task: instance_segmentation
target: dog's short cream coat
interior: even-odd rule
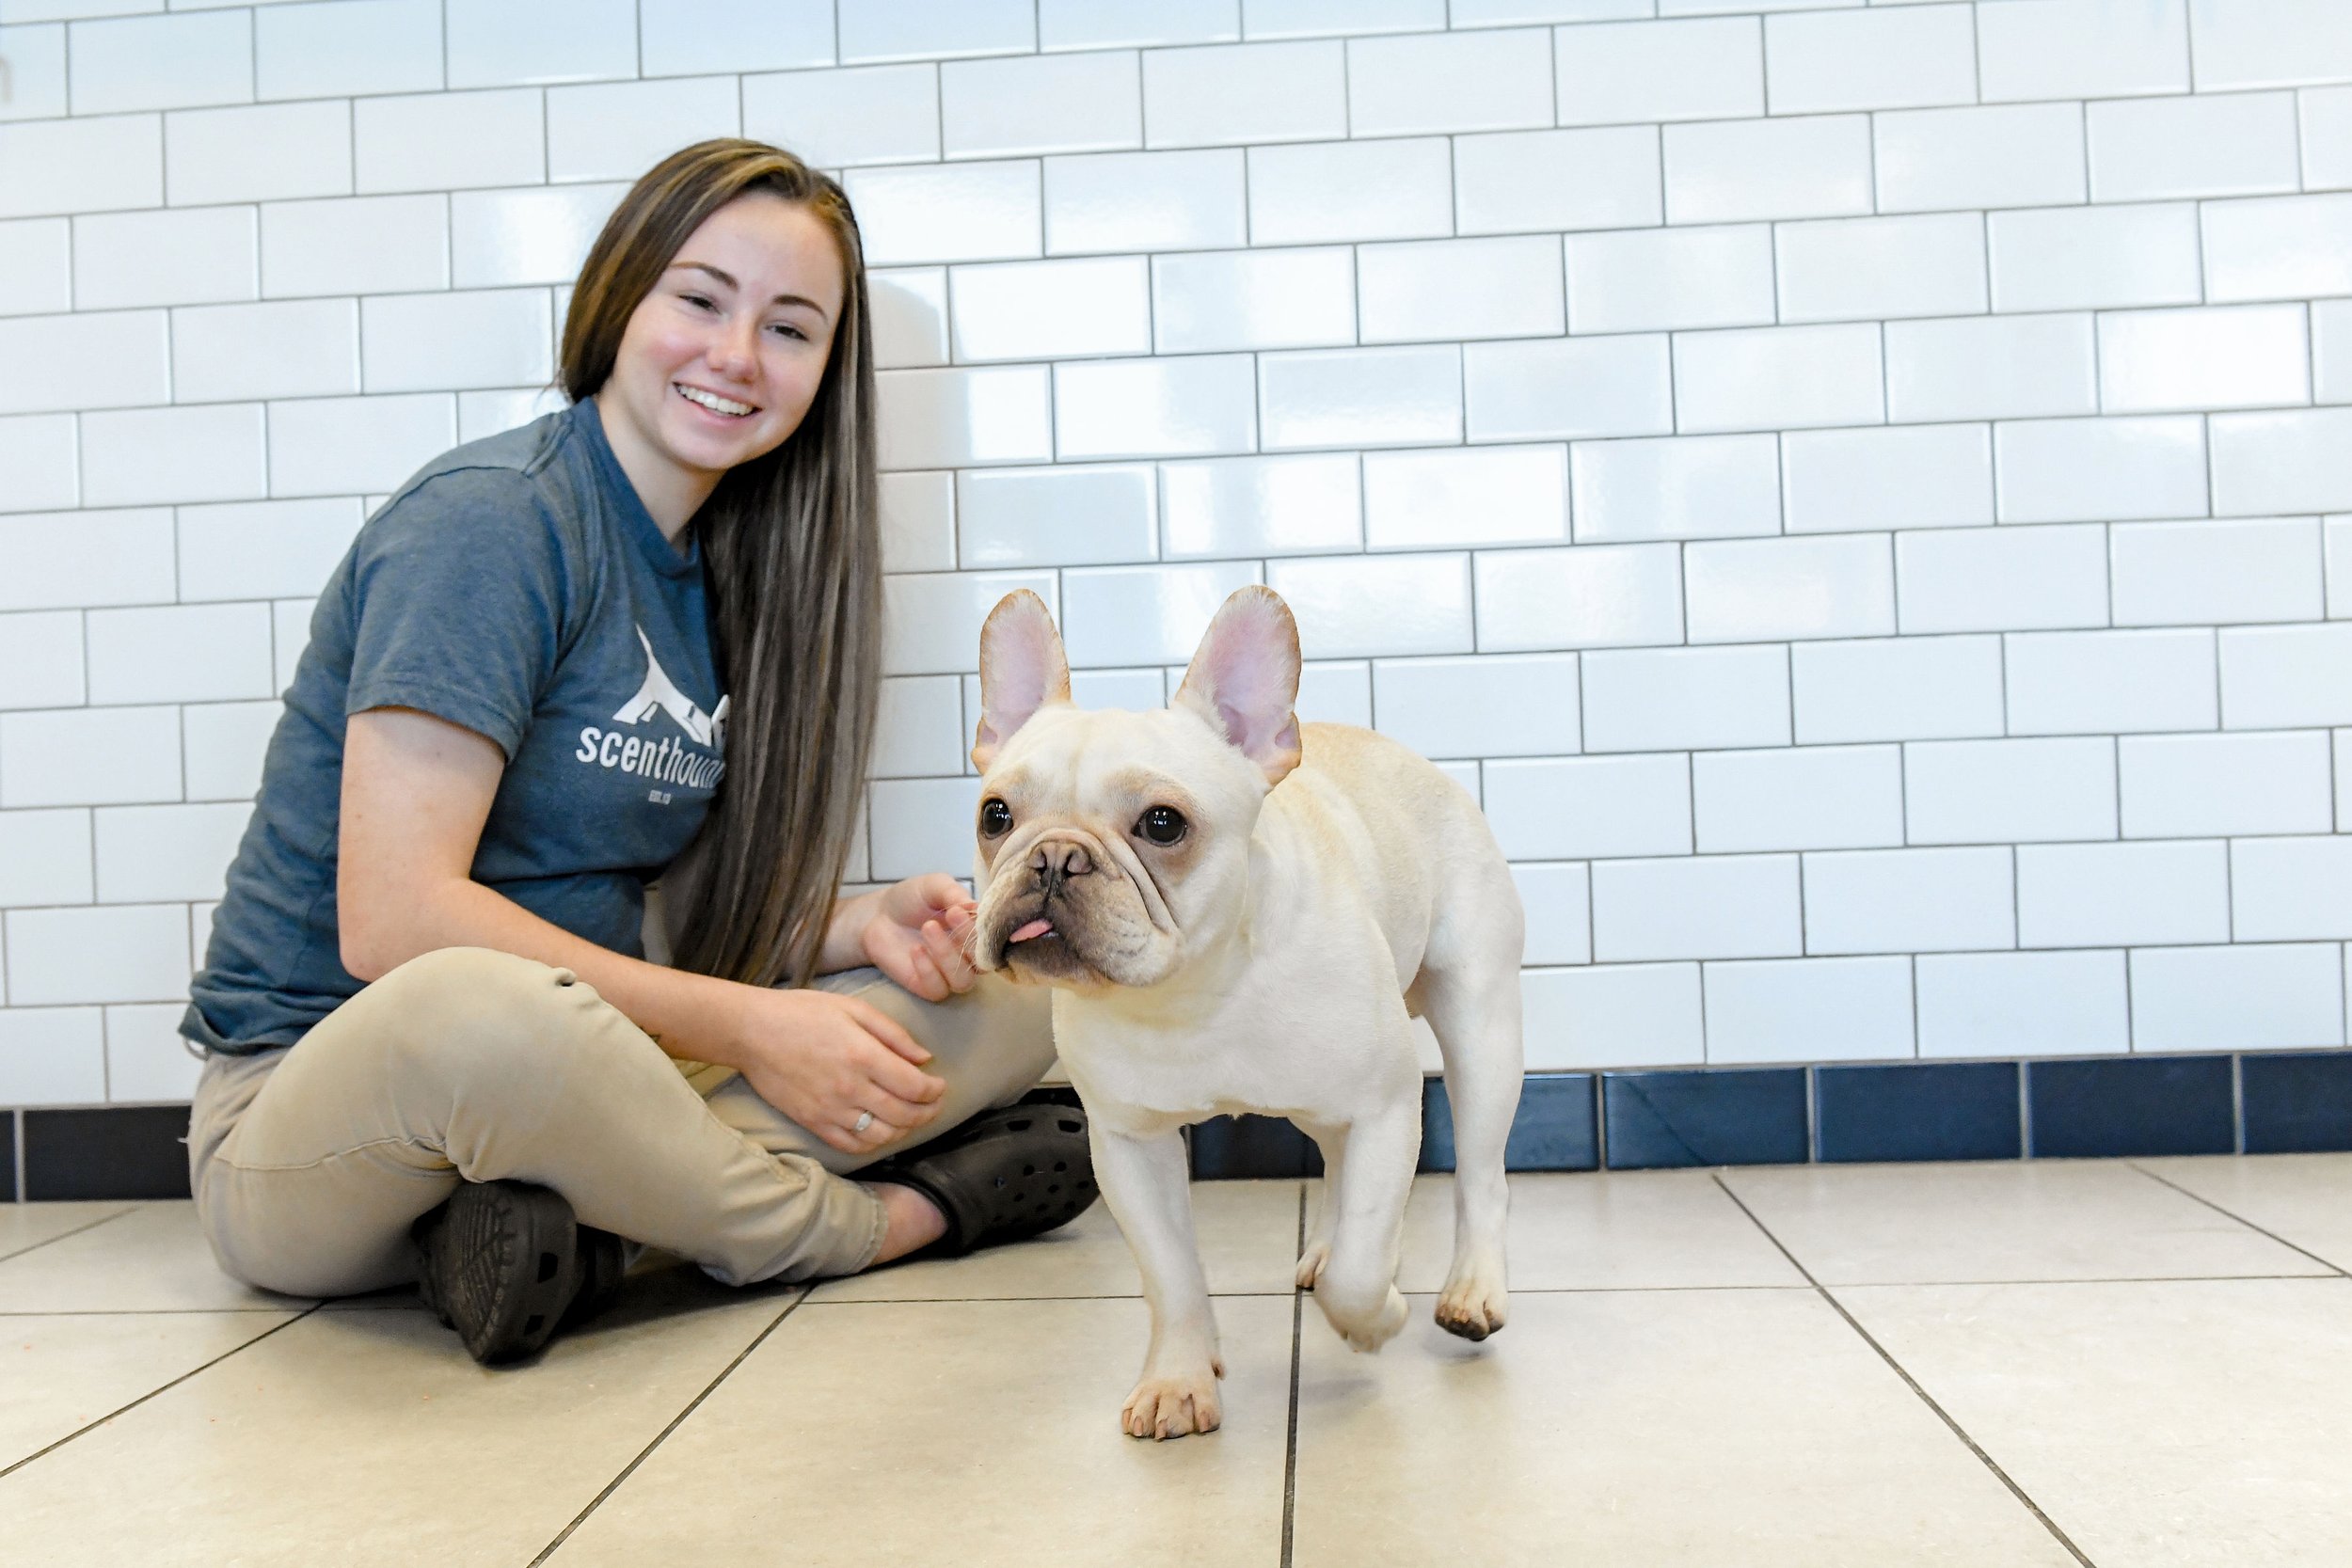
[[[1325,1197],[1296,1270],[1334,1328],[1357,1350],[1375,1351],[1403,1326],[1407,1309],[1394,1284],[1404,1212],[1421,1140],[1422,1084],[1409,1018],[1426,1017],[1443,1054],[1456,1150],[1454,1253],[1436,1315],[1450,1331],[1481,1339],[1504,1323],[1504,1149],[1523,1071],[1518,980],[1523,914],[1505,863],[1474,800],[1435,766],[1373,731],[1294,721],[1299,650],[1289,610],[1267,589],[1247,588],[1219,610],[1171,706],[1147,714],[1073,708],[1061,647],[1042,601],[1022,593],[1000,602],[982,635],[983,714],[973,756],[982,771],[977,960],[1054,987],[1055,1041],[1088,1110],[1097,1175],[1141,1269],[1153,1325],[1143,1372],[1121,1414],[1129,1433],[1166,1437],[1216,1427],[1221,1363],[1190,1217],[1184,1127],[1223,1112],[1287,1117],[1316,1140],[1326,1164]],[[1184,824],[1173,844],[1156,843],[1169,812]]]

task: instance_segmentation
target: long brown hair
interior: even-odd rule
[[[717,209],[748,192],[770,192],[806,209],[827,226],[840,250],[845,303],[820,386],[801,426],[774,451],[729,470],[693,518],[709,567],[717,658],[730,696],[727,769],[698,842],[702,871],[671,918],[680,967],[752,984],[805,983],[812,976],[850,848],[874,733],[881,662],[881,557],[876,501],[873,360],[862,246],[847,197],[835,182],[776,147],[733,137],[696,143],[662,160],[625,195],[585,259],[566,315],[561,349],[561,387],[575,403],[595,394],[611,375],[627,324],[691,233]]]

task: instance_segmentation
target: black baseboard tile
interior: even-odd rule
[[[1608,1165],[1613,1169],[1767,1164],[1804,1164],[1809,1158],[1804,1068],[1604,1073],[1601,1077]]]
[[[2032,1061],[2026,1065],[2034,1157],[2082,1158],[2232,1153],[2237,1148],[2233,1063],[2228,1054],[2190,1056],[2150,1055]]]
[[[1311,1138],[1282,1118],[1245,1115],[1211,1118],[1190,1128],[1190,1171],[1195,1180],[1279,1179],[1321,1176],[1322,1155]]]
[[[2241,1058],[2244,1149],[2248,1154],[2352,1150],[2352,1051],[2251,1053]]]
[[[1814,1069],[1817,1158],[1825,1163],[1932,1161],[2014,1160],[2023,1155],[2018,1063],[2010,1062],[1925,1062],[1818,1067]]]
[[[21,1113],[11,1110],[0,1110],[0,1202],[14,1202],[18,1198],[16,1172],[17,1123]]]
[[[157,1105],[26,1110],[22,1113],[24,1188],[21,1196],[26,1201],[185,1198],[191,1196],[185,1138],[189,1124],[188,1105]]]
[[[1515,1119],[1505,1147],[1505,1167],[1512,1171],[1592,1171],[1599,1166],[1594,1074],[1586,1073],[1531,1073],[1524,1079]],[[1424,1082],[1422,1152],[1419,1169],[1425,1172],[1450,1172],[1456,1166],[1450,1101],[1442,1079],[1430,1078]]]

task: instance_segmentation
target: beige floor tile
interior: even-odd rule
[[[1577,1174],[1522,1173],[1510,1177],[1509,1282],[1514,1291],[1786,1285],[1804,1288],[1804,1278],[1738,1206],[1703,1172],[1663,1171]],[[1417,1179],[1407,1211],[1399,1285],[1407,1291],[1434,1292],[1440,1289],[1453,1254],[1453,1177],[1424,1176]]]
[[[1138,1269],[1106,1203],[1098,1201],[1075,1222],[1027,1243],[984,1250],[962,1259],[924,1260],[821,1286],[818,1299],[829,1302],[1026,1298],[1139,1295]],[[1296,1180],[1197,1181],[1192,1188],[1196,1232],[1211,1289],[1216,1293],[1289,1293],[1293,1287],[1297,1246],[1299,1184]]]
[[[0,1261],[0,1311],[57,1313],[141,1310],[278,1309],[306,1304],[247,1287],[221,1272],[198,1228],[190,1201],[144,1203],[128,1213]]]
[[[26,1204],[0,1204],[0,1260],[69,1233],[129,1212],[134,1205],[117,1202],[42,1202]]]
[[[955,1568],[1024,1568],[1136,1563],[1275,1565],[1279,1558],[1292,1301],[1286,1297],[1232,1297],[1217,1304],[1227,1370],[1223,1430],[1158,1445],[1123,1436],[1116,1420],[1143,1353],[1148,1320],[1139,1299],[811,1305],[799,1308],[550,1558],[554,1567],[778,1561],[800,1565],[953,1564]]]
[[[2352,1516],[2344,1479],[2352,1455],[2352,1280],[2202,1280],[2101,1284],[1847,1288],[1836,1292],[1881,1341],[2100,1568],[2183,1568],[2242,1564],[2271,1568],[2339,1568],[2352,1560]]]
[[[1801,1262],[1825,1283],[1924,1283],[2320,1274],[2321,1266],[2120,1162],[2038,1161],[1732,1169],[1723,1179]]]
[[[434,1564],[434,1568],[518,1568],[541,1550],[785,1309],[787,1294],[711,1294],[689,1289],[678,1301],[645,1292],[591,1329],[559,1338],[537,1363],[494,1372],[477,1367],[429,1315],[405,1311],[313,1313],[0,1481],[0,1514],[23,1560],[55,1568],[137,1563],[311,1568],[326,1563]]]
[[[2234,1214],[2342,1268],[2352,1266],[2352,1153],[2316,1153],[2141,1160],[2135,1163]]]
[[[0,1319],[0,1377],[9,1391],[0,1402],[0,1469],[12,1465],[288,1321],[287,1313],[240,1311],[10,1316]]]
[[[1429,1303],[1417,1300],[1411,1327],[1375,1357],[1354,1356],[1309,1310],[1302,1349],[1294,1561],[1301,1568],[1415,1568],[1452,1562],[1488,1568],[1661,1568],[1683,1564],[1753,1568],[1940,1568],[1944,1565],[2063,1568],[2073,1560],[1984,1466],[1815,1292],[1767,1291],[1517,1294],[1508,1328],[1476,1348],[1448,1338],[1428,1322]]]

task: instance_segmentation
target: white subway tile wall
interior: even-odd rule
[[[170,1032],[321,586],[369,510],[436,452],[545,412],[570,279],[629,180],[685,140],[738,133],[787,144],[846,182],[874,272],[889,671],[860,876],[965,867],[977,627],[1003,593],[1031,588],[1061,616],[1082,702],[1156,705],[1226,594],[1263,581],[1291,599],[1308,661],[1301,713],[1374,726],[1441,761],[1483,800],[1526,902],[1529,1062],[1547,1069],[2343,1045],[2352,858],[2352,8],[2320,0],[1266,0],[1186,7],[1091,0],[834,7],[818,0],[320,0],[299,5],[41,5],[0,43],[0,1105],[177,1100],[192,1082]]]

